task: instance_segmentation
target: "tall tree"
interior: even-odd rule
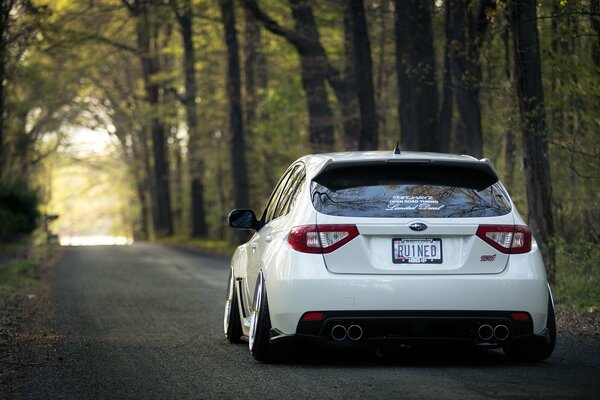
[[[451,59],[451,48],[452,44],[451,25],[451,9],[447,3],[444,11],[445,21],[445,39],[443,65],[443,75],[442,96],[439,117],[437,123],[437,135],[439,142],[439,151],[449,153],[452,135],[453,99],[453,85]]]
[[[200,147],[200,133],[198,121],[196,98],[197,98],[197,88],[195,64],[196,60],[193,39],[193,13],[191,0],[169,0],[178,22],[184,51],[184,58],[183,62],[185,94],[182,100],[186,111],[186,118],[188,133],[188,173],[190,181],[191,236],[196,237],[204,237],[207,233],[206,218],[204,204],[204,186],[203,181],[204,163]]]
[[[506,130],[503,139],[504,176],[503,181],[505,186],[509,189],[513,187],[515,159],[515,152],[516,148],[514,127],[510,123],[506,125]],[[508,25],[502,34],[504,36],[502,37],[504,46],[504,76],[511,88],[514,86],[513,71],[511,60],[510,32],[510,28]],[[505,118],[509,119],[511,114],[513,113],[514,105],[513,96],[508,96],[507,100],[508,108],[508,114]]]
[[[591,25],[596,37],[592,44],[592,59],[596,67],[600,69],[600,0],[590,0],[590,6],[589,4],[590,12],[590,19]]]
[[[255,0],[244,0],[244,4],[265,27],[269,31],[286,39],[295,47],[300,56],[302,83],[306,96],[307,107],[309,116],[309,139],[312,150],[315,152],[332,151],[334,146],[334,119],[327,95],[326,84],[330,66],[325,51],[321,45],[319,34],[312,10],[307,0],[289,0],[292,9],[292,13],[295,23],[294,29],[289,29],[280,25],[260,8]]]
[[[150,126],[154,166],[153,166],[155,186],[153,209],[154,234],[159,237],[173,235],[173,229],[169,180],[169,169],[166,148],[165,128],[158,111],[160,104],[160,86],[155,78],[161,71],[157,51],[158,29],[160,25],[152,12],[153,11],[146,0],[135,0],[131,2],[127,0],[121,0],[135,20],[138,51],[146,95],[146,100],[152,111]]]
[[[244,4],[269,31],[283,37],[295,47],[300,57],[302,79],[309,115],[309,129],[311,133],[311,146],[316,152],[333,150],[334,143],[333,132],[335,123],[327,95],[326,82],[332,87],[340,108],[343,121],[345,144],[347,148],[360,141],[360,132],[365,132],[363,148],[376,148],[378,123],[375,111],[372,75],[361,77],[370,80],[370,84],[362,82],[363,106],[359,113],[366,126],[363,131],[357,115],[354,102],[358,95],[357,90],[358,84],[354,78],[357,66],[356,57],[360,57],[362,61],[360,67],[365,74],[373,68],[366,65],[371,58],[366,26],[366,20],[362,19],[350,2],[346,4],[344,16],[345,24],[345,43],[346,55],[353,59],[346,60],[346,76],[342,75],[339,70],[332,66],[326,53],[320,42],[320,36],[309,0],[289,0],[295,25],[294,29],[288,29],[279,24],[262,10],[255,0],[244,0]],[[359,29],[360,36],[356,36],[355,29]],[[356,54],[357,44],[361,54]],[[358,27],[353,24],[356,20]]]
[[[241,79],[239,53],[239,47],[235,22],[235,16],[233,0],[220,0],[221,12],[227,50],[227,94],[229,105],[229,116],[231,136],[231,158],[233,173],[234,199],[236,208],[245,208],[249,206],[249,194],[247,180],[246,153],[244,131],[244,121],[242,112],[241,93]]]
[[[378,120],[375,102],[372,68],[371,48],[368,33],[364,5],[362,0],[350,0],[346,7],[349,7],[352,24],[352,33],[354,52],[355,70],[356,76],[361,78],[355,80],[360,111],[360,134],[358,146],[358,150],[373,150],[378,148]]]
[[[244,28],[243,32],[244,42],[243,50],[244,58],[244,68],[245,104],[244,108],[245,114],[246,132],[250,137],[256,118],[256,111],[258,100],[258,90],[260,85],[264,91],[265,87],[264,79],[259,79],[265,72],[265,59],[261,49],[262,39],[260,23],[248,9],[244,7]]]
[[[479,158],[483,157],[483,137],[481,123],[481,112],[479,100],[479,91],[482,79],[481,56],[482,45],[489,26],[487,15],[488,11],[496,6],[494,0],[479,0],[477,4],[473,4],[468,0],[448,0],[448,5],[451,9],[450,21],[452,40],[452,51],[451,56],[454,79],[456,103],[460,114],[464,129],[464,135],[461,139],[464,151],[473,156]]]
[[[438,151],[440,142],[436,136],[436,112],[438,100],[435,75],[435,58],[433,40],[431,15],[433,2],[416,0],[395,0],[396,63],[397,79],[399,100],[398,105],[398,111],[402,136],[402,148],[409,150]]]
[[[344,22],[344,56],[345,54],[343,77],[343,88],[345,101],[340,103],[341,113],[343,118],[344,132],[344,146],[346,150],[354,150],[358,149],[361,130],[361,123],[359,115],[359,107],[357,93],[355,89],[357,85],[356,57],[355,53],[354,36],[353,11],[346,0],[343,14]]]
[[[545,261],[549,280],[552,284],[555,279],[554,225],[552,205],[552,186],[548,153],[547,132],[545,118],[540,51],[537,24],[536,0],[512,0],[508,2],[513,39],[515,66],[515,77],[517,84],[521,122],[521,129],[525,159],[525,178],[526,182],[529,225],[537,239]]]
[[[4,127],[5,123],[4,119],[5,109],[5,87],[7,48],[8,41],[10,16],[15,0],[2,0],[0,3],[0,176],[5,166],[5,132]]]

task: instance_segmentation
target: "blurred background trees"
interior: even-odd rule
[[[75,167],[93,186],[95,173],[110,193],[124,201],[113,201],[114,231],[139,240],[168,237],[230,240],[224,219],[233,206],[246,206],[260,210],[284,168],[294,159],[309,152],[378,149],[392,150],[398,140],[404,150],[447,151],[491,158],[544,249],[550,275],[560,275],[560,259],[589,268],[587,244],[595,246],[600,240],[598,182],[600,178],[600,9],[599,0],[428,0],[341,0],[337,1],[273,0],[2,0],[0,11],[0,172],[3,185],[18,181],[40,199],[42,212],[67,214],[71,208],[56,200],[72,190],[60,175]],[[107,145],[102,152],[84,155],[73,151],[73,138],[82,135],[104,138]],[[66,235],[66,215],[56,223]]]

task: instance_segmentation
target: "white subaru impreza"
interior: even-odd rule
[[[230,342],[248,341],[251,354],[259,361],[269,362],[280,358],[286,346],[301,340],[334,347],[377,347],[383,345],[462,344],[484,348],[503,348],[508,355],[517,359],[540,360],[548,358],[554,349],[556,334],[553,304],[540,251],[489,160],[447,154],[373,151],[308,155],[297,160],[284,172],[258,220],[252,210],[233,210],[229,216],[230,227],[256,231],[251,239],[237,248],[232,258],[224,317],[224,333]]]

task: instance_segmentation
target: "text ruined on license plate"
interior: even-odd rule
[[[442,240],[440,239],[429,238],[425,239],[406,239],[398,238],[392,240],[392,254],[394,263],[413,264],[432,264],[442,263]]]

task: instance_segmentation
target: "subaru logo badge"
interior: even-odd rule
[[[413,222],[415,223],[411,223],[409,226],[410,229],[416,231],[425,231],[423,230],[427,229],[427,225],[421,222]]]

